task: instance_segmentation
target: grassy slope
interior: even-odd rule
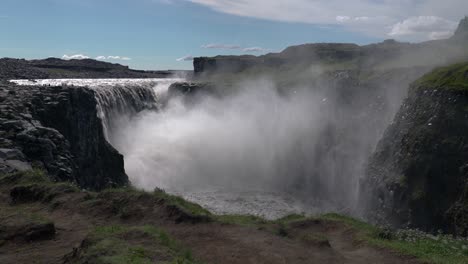
[[[435,69],[435,70],[425,75],[420,79],[413,84],[413,87],[428,88],[436,88],[458,90],[468,90],[468,62],[465,62]]]
[[[309,218],[302,215],[292,215],[273,221],[268,221],[260,217],[245,215],[227,215],[217,216],[212,214],[200,206],[159,190],[152,193],[143,192],[132,188],[124,188],[120,189],[110,189],[100,193],[90,193],[90,198],[86,203],[91,204],[99,200],[111,203],[109,197],[116,197],[122,201],[134,201],[144,197],[154,199],[190,215],[200,217],[206,221],[212,221],[232,225],[248,226],[271,232],[287,238],[295,223],[302,221],[313,221],[317,220],[344,225],[356,231],[356,240],[378,247],[387,248],[405,255],[414,256],[423,261],[431,263],[468,263],[468,241],[455,239],[445,235],[433,236],[410,230],[396,232],[382,229],[352,218],[335,214],[330,214]],[[97,226],[88,237],[88,247],[81,257],[103,263],[150,263],[149,261],[159,254],[171,260],[164,263],[198,263],[193,260],[190,252],[173,239],[163,230],[155,226],[133,226],[108,224],[108,226]],[[53,183],[48,180],[44,173],[37,171],[23,173],[11,174],[0,176],[0,186],[7,185],[17,187],[28,186],[35,190],[47,193],[41,197],[58,196],[57,192],[80,192],[77,188],[63,183]],[[300,239],[326,242],[326,238],[319,234],[306,234]],[[127,209],[136,206],[131,202],[118,204],[119,214],[124,214]],[[2,215],[12,215],[11,211],[2,210]],[[141,240],[133,241],[129,237],[145,238],[143,242]],[[13,212],[23,215],[28,212]],[[35,221],[39,218],[33,217],[28,217]],[[27,206],[22,209],[27,210]],[[155,252],[156,247],[159,251]]]
[[[134,263],[152,263],[156,257],[159,263],[171,263],[184,264],[197,263],[193,258],[191,252],[185,248],[177,241],[170,237],[165,231],[150,225],[140,226],[109,225],[107,226],[98,226],[91,232],[88,238],[88,247],[81,257],[80,261],[86,260],[93,263],[113,263],[117,264]],[[139,243],[133,243],[132,238],[137,239]]]
[[[357,238],[358,239],[379,247],[389,248],[407,255],[414,256],[423,261],[431,263],[468,263],[468,241],[465,239],[455,239],[447,235],[432,236],[415,230],[402,230],[394,232],[381,229],[361,221],[348,217],[335,214],[328,214],[321,217],[326,220],[342,222],[359,231]]]
[[[79,258],[70,258],[67,263],[99,263],[114,264],[133,263],[137,264],[152,263],[158,258],[158,263],[193,264],[200,263],[193,259],[191,252],[174,239],[169,236],[167,232],[158,227],[149,225],[138,225],[134,226],[122,225],[115,225],[109,222],[109,225],[97,226],[89,233],[84,247],[79,254]],[[7,225],[31,226],[36,224],[52,222],[44,216],[32,211],[38,211],[28,204],[31,199],[48,203],[61,196],[65,197],[68,194],[81,192],[77,187],[69,183],[59,183],[51,182],[45,173],[39,170],[31,171],[0,175],[0,187],[6,187],[0,194],[5,193],[9,190],[19,189],[26,190],[23,194],[18,196],[18,200],[13,202],[13,206],[0,206],[0,234]],[[116,215],[124,218],[126,212],[135,205],[130,201],[143,197],[153,199],[189,215],[204,216],[211,214],[199,205],[188,202],[179,197],[168,194],[158,189],[153,194],[130,188],[108,189],[100,193],[87,193],[89,198],[81,203],[76,205],[77,209],[82,206],[92,209],[95,204],[104,204],[116,208]],[[0,238],[0,247],[7,242]]]
[[[383,229],[350,217],[332,213],[314,217],[308,217],[301,215],[290,215],[274,221],[268,221],[255,216],[233,215],[216,216],[219,221],[231,224],[237,224],[247,226],[255,226],[261,229],[272,231],[282,236],[287,236],[291,225],[297,222],[312,220],[334,222],[346,225],[357,232],[356,241],[364,242],[377,247],[390,249],[403,255],[413,256],[422,261],[427,263],[456,264],[468,263],[468,239],[456,239],[448,235],[441,235],[434,236],[415,230],[402,230],[394,231]],[[320,239],[320,233],[315,239]]]

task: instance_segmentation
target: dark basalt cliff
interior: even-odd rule
[[[89,59],[77,60],[65,60],[54,58],[50,58],[42,60],[29,60],[4,58],[0,60],[0,79],[49,79],[72,78],[164,78],[180,72],[181,71],[149,71],[135,70],[131,69],[127,66]]]
[[[439,69],[425,76],[412,86],[409,95],[392,123],[385,133],[369,163],[366,176],[361,186],[362,202],[366,205],[369,218],[377,222],[390,224],[397,227],[406,226],[416,227],[431,231],[441,229],[463,235],[468,235],[468,77],[468,63]]]
[[[25,87],[6,84],[2,84],[0,88],[0,168],[3,172],[10,172],[16,170],[27,170],[32,166],[46,169],[53,179],[59,181],[70,181],[78,183],[80,187],[98,190],[110,186],[122,186],[128,184],[128,178],[125,174],[123,156],[116,151],[105,139],[101,121],[98,117],[96,108],[97,104],[94,91],[86,88],[76,87]]]

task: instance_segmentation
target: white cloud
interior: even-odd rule
[[[175,60],[180,62],[183,61],[191,61],[195,58],[193,56],[189,55],[187,56],[185,56],[177,59]]]
[[[456,28],[459,23],[452,21],[440,17],[434,16],[419,16],[417,17],[412,17],[404,20],[393,25],[391,31],[387,34],[392,37],[402,37],[409,36],[414,38],[419,36],[430,39],[438,39],[448,37]]]
[[[131,58],[118,56],[108,56],[107,59],[112,60],[131,60]]]
[[[341,22],[345,22],[350,20],[351,18],[348,16],[336,16],[336,21]]]
[[[242,46],[229,44],[215,44],[214,43],[210,44],[203,45],[200,47],[207,49],[215,49],[234,50],[241,50],[244,52],[265,52],[270,51],[269,49],[265,49],[260,47],[249,47],[243,48]]]
[[[453,31],[442,31],[438,32],[432,32],[429,34],[429,38],[432,40],[443,39],[449,38],[449,37],[453,36]]]
[[[270,51],[269,49],[265,49],[260,47],[247,47],[249,48],[244,48],[243,51],[246,52],[266,52]]]
[[[371,36],[385,38],[395,24],[412,17],[429,16],[439,17],[449,21],[459,21],[468,11],[468,0],[462,0],[377,0],[329,0],[325,1],[313,0],[199,0],[184,0],[210,8],[216,11],[233,15],[276,21],[307,23],[318,25],[339,25],[351,31],[357,31]],[[430,38],[430,34],[416,34],[413,38],[425,39]],[[443,32],[439,29],[433,32]]]
[[[359,17],[355,17],[354,20],[357,21],[368,21],[372,19],[371,17],[365,16],[361,16]]]
[[[116,56],[98,56],[97,55],[96,60],[123,60],[127,61],[132,59],[128,57]]]
[[[67,60],[76,59],[80,60],[83,59],[87,59],[91,58],[85,55],[81,54],[70,55],[70,56],[65,54],[65,55],[62,56],[62,59]]]
[[[200,47],[207,49],[226,49],[230,50],[241,49],[241,46],[237,45],[227,44],[216,44],[212,43],[210,44],[203,45]]]

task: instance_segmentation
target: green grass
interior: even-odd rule
[[[131,186],[126,187],[106,189],[100,192],[103,195],[110,193],[115,193],[124,195],[137,196],[142,196],[146,195],[151,196],[151,195],[158,200],[162,200],[165,204],[170,206],[174,206],[192,215],[196,216],[200,216],[211,217],[211,213],[207,210],[201,206],[195,203],[190,202],[179,196],[173,195],[167,193],[163,190],[157,189],[152,193],[137,189]]]
[[[0,223],[6,223],[11,222],[16,225],[21,224],[26,224],[30,223],[37,224],[45,224],[52,223],[52,221],[43,215],[38,213],[32,212],[31,208],[27,206],[19,206],[11,207],[9,206],[5,207],[1,206],[0,209]]]
[[[203,216],[210,217],[211,213],[207,210],[201,206],[195,203],[190,202],[179,196],[173,195],[167,193],[163,190],[159,189],[156,189],[153,193],[156,197],[165,201],[168,205],[172,205],[177,207],[193,215],[198,216]]]
[[[260,217],[253,216],[231,215],[215,216],[218,221],[225,223],[261,228],[265,230],[273,232],[284,237],[288,236],[290,225],[296,222],[311,220],[316,220],[332,222],[343,224],[356,231],[356,240],[373,246],[390,249],[401,254],[415,257],[424,262],[439,264],[457,264],[468,263],[468,240],[454,239],[447,235],[431,236],[422,232],[411,230],[392,231],[380,228],[348,216],[330,213],[316,217],[307,217],[304,215],[293,214],[274,221],[268,221]],[[304,242],[325,243],[328,241],[324,235],[312,233],[314,234],[304,234],[298,238]]]
[[[444,67],[440,67],[425,75],[414,83],[412,85],[412,89],[425,88],[439,88],[455,90],[468,90],[468,63],[460,63]]]
[[[227,224],[239,225],[244,226],[253,226],[257,227],[268,223],[268,221],[260,217],[251,215],[219,215],[214,218],[219,222]]]
[[[76,185],[70,182],[53,182],[42,169],[33,169],[31,170],[22,172],[18,172],[0,175],[0,185],[30,186],[40,186],[47,187],[55,191],[62,190],[66,192],[79,192],[80,190]]]
[[[104,190],[101,194],[112,193],[120,193],[125,194],[122,199],[125,200],[129,197],[147,196],[162,200],[168,205],[173,205],[193,215],[207,216],[216,221],[221,223],[238,225],[257,228],[276,233],[281,236],[288,236],[292,224],[299,221],[314,220],[337,222],[348,226],[356,231],[356,239],[374,246],[391,249],[403,254],[414,256],[423,261],[430,263],[446,263],[451,264],[468,263],[468,241],[455,239],[445,235],[441,235],[434,237],[423,233],[410,230],[391,231],[382,229],[353,218],[337,214],[328,214],[317,217],[309,218],[303,215],[290,215],[274,221],[269,221],[257,216],[247,215],[226,215],[216,216],[197,204],[189,202],[180,197],[169,194],[159,189],[151,193],[141,191],[131,187]],[[152,226],[145,226],[129,227],[116,225],[96,227],[91,236],[93,243],[87,254],[100,259],[101,263],[151,263],[151,255],[155,253],[151,248],[131,245],[121,236],[133,232],[138,232],[151,237],[154,243],[165,249],[172,257],[171,263],[194,263],[191,253],[173,239],[164,231]],[[72,183],[52,183],[45,173],[39,170],[10,174],[0,175],[0,184],[8,186],[28,186],[44,190],[51,194],[75,191],[80,191]],[[2,211],[2,218],[20,215],[25,219],[37,222],[47,222],[48,220],[38,215],[30,214],[21,215],[28,210],[19,208],[14,211]],[[304,234],[300,239],[311,242],[324,242],[326,238],[316,234]],[[100,195],[91,195],[92,200],[100,200]]]
[[[383,238],[382,234],[387,231],[353,218],[336,214],[329,214],[319,217],[321,219],[343,223],[358,231],[357,235],[357,239],[378,247],[388,248],[407,255],[416,257],[424,262],[440,264],[459,264],[468,263],[468,240],[454,239],[447,235],[440,235],[436,237],[420,232],[412,230],[401,230],[393,233],[390,238]]]
[[[186,264],[197,263],[193,258],[191,251],[187,249],[178,242],[169,236],[165,231],[151,225],[139,226],[108,225],[96,227],[91,233],[89,237],[91,244],[86,250],[82,259],[97,263],[121,264],[126,263],[153,263],[155,255],[161,254],[166,256],[170,259],[162,263]],[[136,243],[128,238],[132,233],[138,238]]]
[[[6,184],[10,185],[13,184],[26,184],[41,183],[45,184],[47,183],[51,183],[50,179],[44,171],[39,169],[32,169],[32,170],[21,172],[12,173],[0,175],[0,183],[1,185]]]

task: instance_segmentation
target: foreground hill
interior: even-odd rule
[[[127,66],[89,59],[77,60],[65,60],[54,58],[50,58],[42,60],[29,60],[4,58],[0,60],[0,79],[50,79],[73,78],[166,78],[181,71],[150,71],[132,70]]]
[[[467,263],[466,241],[453,239],[447,236],[429,237],[425,234],[414,231],[389,232],[350,218],[332,214],[311,218],[298,215],[293,215],[274,221],[267,221],[257,217],[232,215],[214,216],[199,206],[157,190],[145,193],[130,188],[105,190],[99,193],[81,191],[71,184],[51,183],[43,172],[36,171],[0,175],[0,263],[149,263],[253,263],[389,263]]]

